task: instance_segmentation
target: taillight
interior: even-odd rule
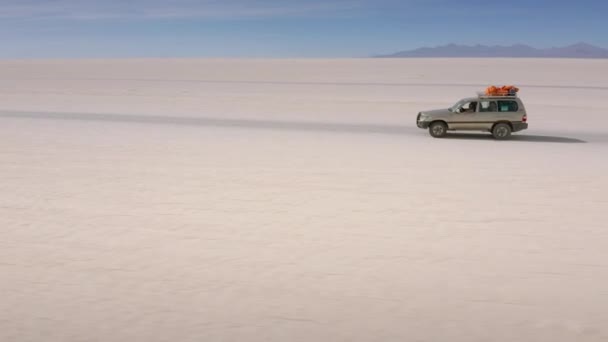
[[[522,122],[525,123],[527,122],[527,116],[525,113],[522,118]]]

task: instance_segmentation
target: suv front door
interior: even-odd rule
[[[462,105],[451,115],[449,125],[450,129],[459,130],[475,130],[477,125],[477,121],[478,113],[479,106],[477,101],[472,101]]]

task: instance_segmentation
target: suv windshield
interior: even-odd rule
[[[464,100],[461,100],[459,101],[451,107],[448,110],[452,112],[455,112],[466,103],[468,102]]]

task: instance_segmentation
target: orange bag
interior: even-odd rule
[[[496,95],[498,91],[498,88],[494,86],[491,86],[486,89],[486,95],[491,95],[489,96]]]
[[[495,86],[491,86],[486,89],[486,95],[491,96],[505,96],[517,93],[520,89],[512,85],[506,85],[499,88]]]

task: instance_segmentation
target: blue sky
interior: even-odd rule
[[[582,41],[608,48],[608,0],[551,1],[547,0],[319,0],[22,0],[0,0],[0,58],[127,57],[361,57],[421,47],[451,43],[470,44],[503,44],[524,43],[540,47],[561,46]]]

